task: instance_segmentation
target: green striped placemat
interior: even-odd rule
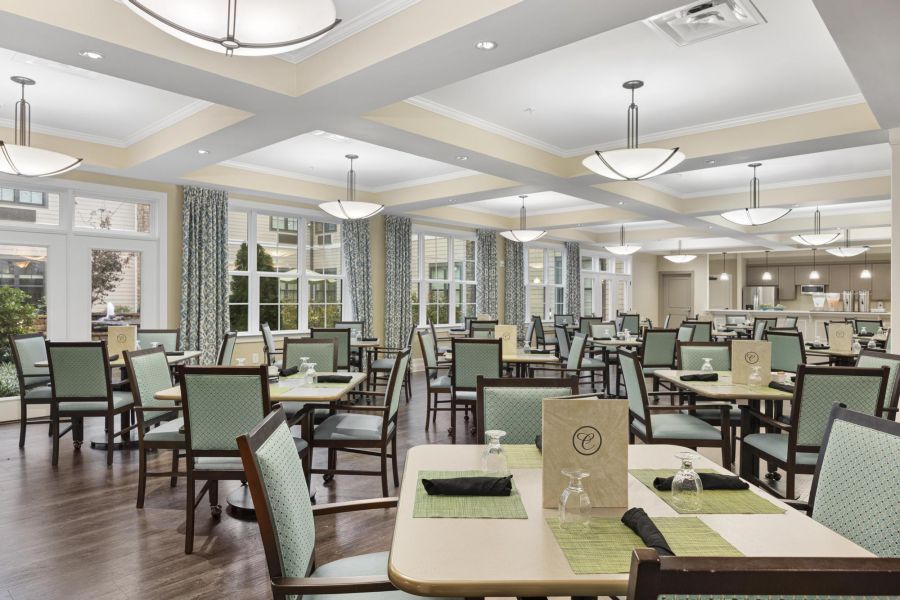
[[[550,517],[547,521],[574,574],[629,573],[633,549],[645,547],[641,539],[617,518],[592,518],[588,529],[573,530],[560,528],[558,518]],[[674,552],[678,556],[705,556],[716,557],[743,556],[740,552],[704,523],[695,517],[657,517],[652,519]]]
[[[529,444],[512,444],[508,445],[502,445],[503,450],[506,454],[509,469],[531,469],[542,468],[543,464],[541,451],[536,446]]]
[[[439,479],[486,475],[481,471],[419,471],[417,479],[416,495],[413,513],[413,518],[477,518],[500,519],[528,519],[527,515],[514,481],[511,496],[436,496],[428,495],[422,483],[422,479]]]
[[[777,505],[747,489],[748,490],[704,490],[702,494],[702,509],[698,514],[781,514],[786,512]],[[671,491],[664,491],[656,490],[653,486],[653,480],[657,477],[671,477],[677,472],[673,469],[634,469],[629,472],[677,512],[685,513],[673,504]],[[700,469],[701,472],[714,472],[709,469]]]

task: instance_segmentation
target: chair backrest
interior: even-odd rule
[[[483,376],[487,378],[500,378],[502,371],[502,340],[496,339],[479,339],[464,338],[451,340],[453,361],[452,366],[452,378],[454,390],[476,391],[478,377]]]
[[[524,344],[526,347],[530,347],[534,338],[534,318],[528,322],[528,323],[524,340]]]
[[[674,368],[675,364],[676,350],[676,343],[679,330],[669,329],[653,329],[646,331],[641,350],[641,362],[644,367],[665,367]]]
[[[438,365],[437,350],[436,344],[430,330],[420,330],[418,333],[419,342],[424,364],[429,378],[436,376],[436,369]]]
[[[730,314],[725,316],[725,321],[726,325],[740,325],[746,322],[747,318],[745,314]]]
[[[700,342],[712,342],[712,322],[708,321],[694,321],[688,321],[688,323],[694,326],[693,338],[689,341]]]
[[[171,401],[155,400],[154,395],[158,392],[173,386],[171,372],[163,347],[157,347],[123,352],[135,406],[167,408],[171,410],[174,406]],[[136,411],[139,425],[142,425],[144,420],[149,418],[142,410]]]
[[[247,432],[241,434],[237,441],[247,482],[253,501],[263,543],[270,578],[274,580],[281,577],[305,577],[312,572],[314,564],[315,527],[308,489],[294,440],[286,421],[283,410],[279,407]]]
[[[433,321],[429,318],[427,321],[427,325],[429,328],[431,332],[434,341],[437,348],[438,341],[439,339]]]
[[[633,551],[630,570],[627,597],[631,600],[649,600],[754,599],[787,600],[855,598],[889,599],[900,593],[900,558],[768,557],[706,557],[660,556],[654,548],[638,548]]]
[[[402,387],[405,380],[409,367],[411,350],[407,347],[396,354],[389,378],[385,396],[388,410],[385,416],[382,438],[385,439],[387,434],[390,421],[394,420],[399,409],[402,392]]]
[[[777,317],[770,318],[768,317],[755,317],[753,327],[753,340],[761,340],[764,338],[764,334],[767,329],[776,327],[777,321]]]
[[[731,371],[731,344],[727,342],[678,342],[677,346],[678,362],[678,368],[682,370],[700,370],[706,357],[710,359],[710,363],[715,371]]]
[[[876,368],[884,366],[888,367],[890,371],[887,385],[885,393],[885,399],[884,403],[886,407],[895,408],[898,406],[898,399],[900,399],[900,367],[900,355],[885,352],[862,349],[855,366],[865,368]]]
[[[579,331],[585,335],[592,336],[592,326],[595,324],[599,324],[603,322],[602,318],[598,317],[586,316],[582,316],[579,322]]]
[[[806,364],[806,352],[802,334],[798,331],[790,331],[770,329],[765,332],[765,339],[771,343],[771,366],[773,371],[796,372],[799,364]]]
[[[623,331],[627,329],[630,333],[637,334],[640,330],[640,314],[620,314],[621,324],[618,330]]]
[[[790,449],[800,452],[817,452],[822,443],[833,404],[840,404],[854,411],[870,415],[881,415],[883,408],[885,391],[889,375],[889,368],[827,367],[800,365],[797,372],[795,394],[791,406],[789,441]]]
[[[469,326],[472,321],[476,320],[475,317],[468,316],[464,316],[464,329],[469,332]]]
[[[469,337],[475,338],[488,339],[493,338],[495,334],[495,329],[498,323],[496,320],[483,321],[479,320],[474,320],[469,323]]]
[[[591,325],[591,337],[598,339],[607,338],[614,338],[617,334],[616,322],[602,322],[600,323],[595,323]]]
[[[693,340],[694,330],[694,325],[690,323],[683,322],[679,326],[677,333],[677,340],[680,342],[689,342]]]
[[[272,364],[275,362],[276,348],[275,340],[268,322],[263,322],[259,325],[263,340],[264,352],[266,356],[267,364]]]
[[[193,456],[237,456],[236,438],[252,430],[269,411],[268,367],[264,365],[253,367],[193,366],[184,366],[181,371],[181,393],[188,460]]]
[[[137,340],[141,349],[152,348],[154,343],[160,345],[167,351],[175,351],[180,349],[180,329],[139,329],[137,332]]]
[[[873,335],[877,332],[879,328],[883,328],[883,323],[881,319],[855,319],[855,330],[858,334]]]
[[[43,385],[50,381],[49,367],[34,367],[36,362],[47,360],[47,354],[46,341],[42,333],[29,333],[31,334],[10,335],[9,339],[18,380],[20,395],[24,394],[26,389]]]
[[[554,330],[557,340],[559,358],[562,360],[567,360],[570,353],[570,341],[568,333],[566,330],[565,326],[559,325],[555,325]]]
[[[558,325],[569,326],[575,324],[575,319],[573,314],[556,314],[554,317],[554,325]]]
[[[569,370],[577,370],[581,368],[584,354],[586,349],[587,336],[577,331],[573,336],[566,361],[566,368]],[[568,339],[564,331],[562,339]],[[559,337],[557,342],[561,343],[560,339]]]
[[[788,316],[784,318],[785,322],[785,327],[790,328],[795,328],[797,327],[798,317],[796,316]]]
[[[536,436],[542,433],[542,399],[547,398],[574,395],[578,393],[578,381],[576,377],[556,379],[548,378],[514,379],[510,378],[492,379],[479,377],[477,383],[476,415],[477,427],[476,440],[480,443],[485,437],[485,431],[498,429],[507,432],[501,442],[505,444],[534,444]]]
[[[333,372],[338,370],[338,343],[336,339],[294,338],[285,338],[283,347],[282,368],[286,369],[300,366],[302,362],[301,358],[306,357],[309,363],[316,363],[316,372]]]
[[[337,342],[338,347],[337,370],[348,370],[350,366],[350,339],[351,333],[350,329],[346,328],[341,329],[337,328],[311,328],[311,339],[331,339]]]
[[[105,401],[112,407],[112,395],[110,371],[108,365],[108,354],[105,342],[55,342],[47,341],[46,346],[54,400]]]
[[[539,344],[544,344],[546,340],[542,321],[539,316],[532,316],[532,322],[533,328],[536,341]]]
[[[854,334],[857,334],[856,319],[852,317],[845,317],[842,322],[848,323],[851,324],[851,327]]]
[[[365,328],[365,323],[362,321],[336,321],[333,326],[334,329],[350,329],[352,338],[354,338],[358,335],[362,336],[366,335]]]
[[[237,335],[237,332],[226,332],[220,347],[217,360],[217,365],[222,366],[229,366],[232,362]]]
[[[669,326],[671,318],[671,314],[666,314],[663,325],[664,330],[665,329],[669,328]]]
[[[647,417],[647,401],[646,386],[643,375],[643,368],[636,353],[629,351],[619,351],[620,368],[622,372],[625,385],[625,389],[630,411],[633,417],[644,423],[648,432],[650,432],[650,423]]]
[[[900,557],[900,454],[900,423],[865,415],[835,406],[832,410],[820,453],[810,494],[811,517],[815,520],[880,557]]]

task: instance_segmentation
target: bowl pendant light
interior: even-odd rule
[[[812,270],[808,276],[810,280],[820,280],[820,275],[816,267],[816,248],[813,248],[812,251],[813,266]]]
[[[526,195],[521,195],[518,197],[522,200],[522,205],[520,209],[520,214],[519,229],[502,231],[500,235],[512,241],[525,243],[535,241],[545,236],[547,232],[544,230],[532,230],[527,228],[525,203]]]
[[[345,220],[350,220],[365,219],[373,216],[384,210],[384,205],[356,200],[356,173],[353,167],[353,161],[359,158],[356,154],[349,154],[344,157],[350,160],[350,167],[347,177],[347,195],[346,200],[339,200],[322,203],[319,206],[322,210],[335,217]]]
[[[827,252],[835,256],[847,258],[855,256],[865,252],[868,248],[868,246],[851,246],[850,241],[850,229],[845,229],[845,245],[826,249]]]
[[[808,246],[819,246],[831,243],[840,237],[840,232],[821,233],[821,216],[818,206],[814,214],[814,230],[812,234],[805,234],[792,236],[793,240],[801,244]]]
[[[761,166],[761,163],[752,163],[747,165],[753,169],[753,176],[751,180],[751,187],[750,192],[751,200],[749,208],[728,211],[721,213],[721,217],[735,224],[745,226],[757,226],[767,224],[775,221],[785,216],[791,212],[791,209],[775,207],[761,207],[759,199],[760,195],[760,184],[756,172],[757,167]]]
[[[583,165],[595,173],[611,179],[632,181],[646,179],[662,174],[672,169],[684,160],[685,156],[679,149],[641,148],[638,142],[638,108],[634,100],[634,91],[645,84],[639,80],[632,80],[624,82],[623,87],[631,91],[631,103],[628,108],[627,123],[627,148],[605,151],[596,151],[582,161]]]
[[[773,277],[769,269],[769,250],[765,250],[765,270],[760,278],[764,281],[772,281]]]
[[[617,246],[605,246],[605,249],[614,254],[619,255],[629,255],[633,254],[639,250],[642,246],[635,244],[626,244],[624,236],[624,225],[620,225],[620,244]]]
[[[719,281],[730,281],[730,274],[726,270],[726,252],[722,252],[722,271],[719,276]]]
[[[333,29],[340,23],[333,0],[256,0],[204,2],[180,0],[125,0],[125,5],[149,23],[177,39],[207,50],[223,52],[227,55],[260,56],[285,53],[309,45]]]
[[[690,262],[696,258],[696,255],[688,254],[683,253],[682,248],[682,242],[680,239],[678,242],[678,249],[677,254],[672,254],[666,255],[663,257],[669,261],[678,264],[682,264]]]
[[[62,153],[33,147],[31,145],[31,106],[25,99],[25,87],[35,85],[35,81],[27,77],[13,76],[11,80],[22,87],[21,99],[16,102],[14,118],[15,123],[14,136],[14,143],[10,144],[0,140],[0,172],[27,177],[44,177],[58,175],[78,167],[83,160]]]

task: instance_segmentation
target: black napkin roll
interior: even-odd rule
[[[816,343],[808,343],[808,346],[813,349],[829,349],[829,345],[828,344]]]
[[[639,536],[648,548],[655,549],[660,556],[675,556],[665,538],[643,509],[635,507],[628,510],[623,516],[621,521]]]
[[[794,386],[789,384],[772,381],[769,383],[769,387],[778,390],[790,393],[793,393],[795,390]]]
[[[690,382],[690,381],[697,382],[714,382],[718,381],[718,373],[699,373],[697,374],[688,374],[680,376],[680,380]]]
[[[744,490],[749,488],[749,485],[737,476],[714,473],[702,472],[698,474],[704,490]],[[663,491],[670,491],[674,477],[658,477],[653,480],[653,485],[656,490]]]
[[[378,338],[376,337],[361,337],[360,340],[363,341],[371,342],[378,341]]]
[[[612,337],[608,336],[598,336],[600,337],[596,337],[593,339],[600,341],[608,341],[613,339]]]
[[[551,350],[545,349],[536,349],[532,348],[529,353],[536,354],[551,354],[552,352]]]
[[[318,383],[349,383],[352,379],[352,375],[319,375],[317,379]]]
[[[293,367],[279,369],[279,375],[283,377],[287,377],[298,373],[300,369],[296,366],[291,366]]]
[[[182,356],[186,353],[183,351],[167,351],[165,352],[166,356]]]
[[[120,355],[118,354],[108,355],[108,359],[110,362],[118,360]]]
[[[430,495],[475,496],[511,496],[512,484],[512,474],[504,477],[465,477],[441,479],[421,479],[426,492]]]
[[[535,446],[536,446],[538,450],[542,451],[542,435],[538,435],[536,436],[535,437]]]

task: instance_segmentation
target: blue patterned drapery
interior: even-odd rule
[[[498,314],[498,290],[496,232],[492,230],[486,230],[476,229],[476,315],[488,314],[495,320]]]
[[[399,348],[406,345],[409,329],[413,323],[413,316],[411,312],[411,220],[407,217],[388,215],[385,219],[385,346]]]
[[[524,247],[523,243],[505,240],[505,285],[504,302],[505,306],[504,317],[504,324],[513,324],[518,326],[518,337],[520,341],[524,339],[527,325],[526,321],[524,255]]]
[[[226,331],[230,328],[228,303],[230,284],[228,270],[228,192],[188,186],[184,188],[184,197],[182,213],[183,223],[182,291],[180,318],[181,341],[183,348],[198,350],[202,352],[200,359],[201,364],[215,364],[219,347]]]
[[[566,313],[572,314],[577,319],[581,313],[581,267],[580,244],[577,242],[565,241],[566,263],[565,296],[566,306]]]
[[[371,275],[369,224],[369,219],[360,219],[356,220],[347,220],[342,223],[342,244],[345,260],[348,272],[347,277],[354,320],[363,322],[365,335],[371,335],[373,331],[373,297]]]

